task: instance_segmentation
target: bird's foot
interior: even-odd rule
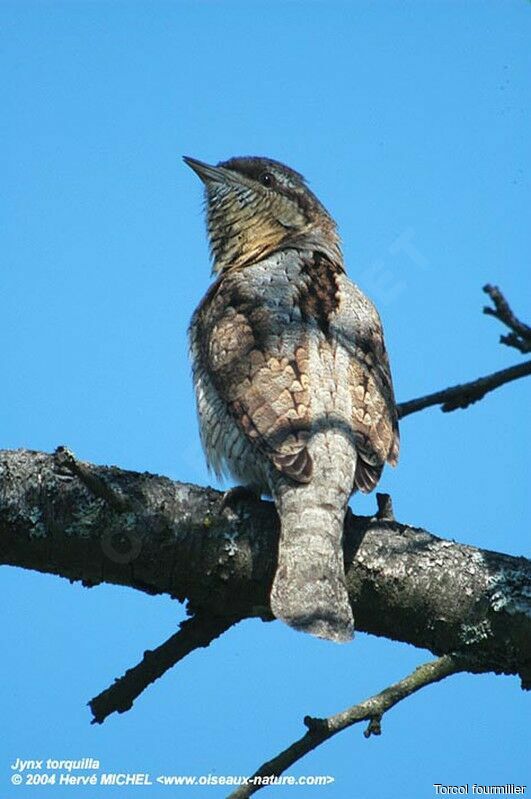
[[[225,492],[222,498],[220,510],[221,513],[226,510],[230,510],[235,511],[237,505],[241,502],[252,501],[254,502],[260,499],[260,492],[255,486],[235,486]]]

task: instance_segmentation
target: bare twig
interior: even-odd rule
[[[519,320],[512,310],[504,296],[498,287],[488,284],[483,287],[483,291],[489,295],[495,307],[485,306],[483,310],[485,314],[493,316],[497,318],[511,330],[510,334],[500,336],[500,342],[508,346],[514,347],[522,353],[526,353],[531,352],[531,328]]]
[[[398,404],[398,417],[402,418],[412,413],[417,412],[431,406],[440,405],[443,412],[449,412],[461,408],[465,408],[481,399],[489,392],[509,382],[531,374],[531,362],[525,362],[505,369],[464,384],[458,385],[418,398]],[[520,321],[514,314],[507,301],[498,287],[487,284],[482,288],[491,298],[495,307],[493,308],[487,306],[483,308],[484,313],[494,316],[512,330],[510,334],[500,337],[500,341],[505,344],[516,348],[523,353],[531,352],[531,328]]]
[[[464,384],[451,387],[425,396],[397,404],[399,419],[434,405],[441,405],[442,412],[449,412],[461,408],[465,408],[484,397],[488,393],[506,383],[513,381],[522,377],[531,375],[531,361],[527,361]]]
[[[460,658],[453,655],[446,655],[435,660],[421,665],[411,674],[372,697],[331,717],[324,719],[305,718],[304,722],[308,729],[307,733],[258,769],[248,780],[247,784],[241,786],[228,797],[228,799],[246,799],[261,788],[272,782],[271,778],[279,776],[308,753],[330,738],[348,727],[363,721],[369,721],[365,736],[381,733],[380,724],[382,716],[390,709],[404,699],[426,686],[439,681],[453,674],[466,670],[466,663]]]
[[[240,619],[210,615],[197,615],[181,623],[179,631],[156,649],[145,651],[140,663],[126,671],[123,676],[115,680],[112,685],[89,702],[93,717],[92,723],[100,724],[113,712],[123,713],[131,708],[135,699],[153,682],[195,649],[207,646]]]

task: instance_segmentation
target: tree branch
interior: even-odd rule
[[[449,412],[461,408],[465,408],[481,399],[488,393],[504,384],[531,374],[531,360],[499,371],[464,384],[454,386],[425,396],[397,404],[399,418],[435,405],[442,405],[442,412]]]
[[[531,360],[460,385],[454,386],[425,396],[401,403],[397,405],[399,419],[408,415],[434,405],[441,405],[442,412],[450,412],[459,408],[463,409],[481,399],[488,393],[504,384],[531,374]],[[494,308],[486,306],[482,309],[484,313],[496,317],[512,331],[508,335],[500,337],[500,342],[516,348],[523,353],[531,352],[531,329],[517,318],[499,288],[488,284],[482,288],[491,298],[494,304]]]
[[[269,593],[276,563],[278,520],[273,504],[248,497],[222,510],[222,493],[157,476],[82,463],[83,478],[61,467],[53,455],[24,451],[0,452],[0,562],[55,574],[93,586],[103,582],[125,585],[151,594],[164,593],[188,603],[191,613],[226,618],[228,627],[235,619],[256,616],[270,620]],[[344,542],[347,584],[358,630],[407,642],[439,655],[455,652],[466,656],[469,670],[519,674],[525,687],[531,683],[531,602],[528,590],[531,579],[530,561],[442,540],[425,531],[384,518],[347,515]],[[130,510],[124,511],[102,497],[102,487],[127,498]],[[88,471],[99,487],[96,493],[86,485]]]
[[[494,308],[487,306],[483,308],[483,313],[496,317],[512,331],[509,334],[500,336],[500,342],[508,346],[514,347],[522,353],[527,353],[531,352],[531,328],[519,320],[513,312],[504,296],[498,287],[488,284],[483,287],[483,291],[489,295],[494,304]]]
[[[113,684],[88,703],[93,715],[92,723],[102,723],[113,712],[124,713],[131,708],[135,699],[152,683],[178,662],[197,648],[206,647],[240,619],[210,615],[205,616],[199,614],[181,623],[179,631],[154,650],[145,651],[142,660],[135,667],[128,669],[123,676],[115,680]]]
[[[388,687],[374,696],[333,716],[323,719],[305,717],[304,723],[308,728],[308,732],[269,761],[263,764],[246,783],[229,795],[228,799],[246,799],[261,788],[274,783],[272,778],[277,777],[312,750],[341,731],[363,721],[368,721],[369,725],[364,733],[365,737],[382,734],[380,724],[384,714],[401,701],[424,687],[437,682],[453,674],[466,670],[466,664],[461,658],[450,655],[446,655],[434,661],[423,664],[402,680]]]

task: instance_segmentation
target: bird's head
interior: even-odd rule
[[[236,157],[213,166],[185,156],[184,161],[195,171],[205,185],[208,232],[213,259],[213,271],[219,272],[252,264],[281,249],[292,247],[311,248],[322,251],[334,260],[341,260],[339,240],[334,221],[305,183],[304,178],[296,171],[276,161],[260,157]]]

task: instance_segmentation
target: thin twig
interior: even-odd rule
[[[463,659],[452,655],[444,655],[436,660],[423,664],[401,681],[390,686],[374,696],[344,711],[325,719],[304,718],[304,723],[308,728],[308,732],[272,759],[261,766],[247,782],[231,794],[227,799],[246,799],[265,785],[272,784],[272,778],[277,777],[312,750],[339,732],[359,722],[368,720],[369,724],[365,733],[367,738],[369,734],[380,734],[380,722],[384,713],[404,699],[424,687],[437,682],[453,674],[466,670],[466,664]]]
[[[401,403],[397,405],[399,419],[408,415],[434,405],[441,405],[442,412],[449,412],[461,408],[465,408],[481,399],[489,392],[509,382],[531,374],[531,362],[525,362],[488,375],[467,383],[451,387],[425,396]],[[482,311],[497,318],[511,330],[510,334],[500,337],[500,342],[516,348],[523,353],[531,352],[531,328],[519,320],[513,312],[504,296],[498,287],[488,284],[483,287],[483,291],[490,296],[494,304],[494,308],[485,306]]]
[[[512,331],[507,335],[500,336],[500,342],[508,346],[514,347],[524,354],[531,351],[531,328],[519,320],[514,313],[506,299],[498,287],[488,284],[483,287],[483,291],[489,295],[495,307],[486,306],[482,309],[484,313],[495,317],[508,327]]]
[[[135,666],[128,670],[110,686],[88,703],[93,714],[92,724],[100,724],[113,712],[123,713],[131,708],[135,699],[151,684],[179,661],[196,649],[207,646],[239,620],[239,618],[208,615],[196,615],[180,624],[180,629],[165,642],[155,649],[145,651],[142,660]]]
[[[442,412],[449,412],[461,408],[465,408],[484,397],[488,393],[506,383],[513,381],[522,377],[531,375],[531,360],[477,379],[468,383],[455,386],[418,398],[405,402],[399,403],[397,406],[399,419],[434,405],[442,405]]]

